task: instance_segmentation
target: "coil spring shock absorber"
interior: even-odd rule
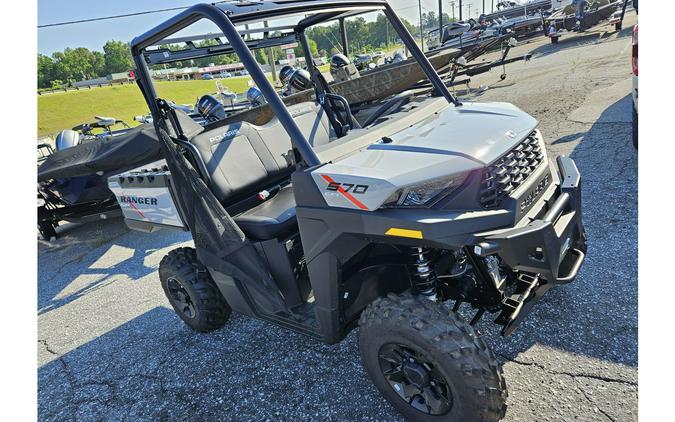
[[[413,281],[414,287],[420,295],[434,301],[437,299],[436,292],[436,274],[430,265],[429,254],[429,249],[421,247],[412,247],[410,253],[410,254],[415,260],[413,264]]]

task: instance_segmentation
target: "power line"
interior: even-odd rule
[[[131,13],[118,15],[109,16],[70,21],[61,22],[41,25],[38,25],[38,29],[43,28],[61,26],[84,23],[122,18],[144,15],[173,11],[179,10],[183,10],[188,8],[191,6],[186,6],[182,7],[178,7],[155,10],[138,12]]]

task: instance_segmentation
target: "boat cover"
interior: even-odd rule
[[[91,175],[105,173],[118,170],[125,171],[163,158],[155,129],[151,124],[145,124],[116,136],[89,141],[73,147],[52,153],[38,168],[38,181]]]

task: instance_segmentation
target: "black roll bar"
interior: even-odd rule
[[[143,52],[145,48],[152,46],[164,39],[202,19],[210,20],[220,29],[264,96],[282,125],[289,135],[294,146],[308,166],[316,166],[322,164],[315,152],[293,119],[276,91],[268,80],[230,18],[231,10],[224,10],[212,4],[197,4],[182,12],[134,39],[131,44],[131,51],[137,68],[139,85],[157,122],[161,121],[161,112],[155,100],[157,96],[152,81],[151,75]],[[386,16],[410,52],[420,65],[437,93],[441,94],[447,101],[457,106],[462,104],[453,97],[425,55],[419,48],[406,28],[388,3],[377,1],[371,3],[354,1],[355,6],[371,5],[382,7]],[[349,7],[352,3],[347,1],[335,1],[341,7]],[[292,7],[288,6],[289,10],[300,6],[300,2]],[[310,9],[320,8],[319,2]],[[345,48],[349,40],[343,40]],[[266,14],[259,10],[259,15]]]
[[[459,107],[461,103],[451,95],[447,88],[423,52],[418,47],[413,38],[391,7],[387,4],[385,8],[385,13],[390,22],[410,52],[420,65],[432,84],[436,92],[441,94],[449,102]]]
[[[190,25],[203,18],[210,20],[218,26],[264,96],[282,125],[289,135],[294,146],[299,152],[305,162],[309,166],[316,166],[322,163],[303,134],[298,127],[275,90],[272,86],[233,24],[223,11],[213,5],[203,4],[198,4],[179,14],[175,17],[147,32],[143,35],[134,39],[132,43],[132,53],[136,62],[143,62],[141,73],[146,80],[150,81],[150,73],[142,59],[142,49]],[[147,93],[156,98],[153,88]],[[157,117],[159,112],[155,106]]]

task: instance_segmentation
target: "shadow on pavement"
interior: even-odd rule
[[[622,98],[607,108],[589,130],[560,138],[554,144],[581,139],[571,155],[575,161],[582,176],[583,218],[589,240],[587,258],[577,279],[570,284],[552,289],[535,308],[520,328],[505,341],[495,338],[497,331],[491,322],[481,321],[481,331],[492,334],[490,339],[499,353],[511,359],[538,343],[575,354],[580,354],[637,368],[637,154],[632,145],[630,123],[603,123],[617,114],[617,108],[625,109]]]
[[[40,242],[38,248],[39,252],[38,267],[38,316],[54,310],[121,278],[137,280],[155,271],[156,268],[145,265],[144,260],[148,254],[171,245],[177,242],[189,239],[189,234],[167,231],[161,231],[149,234],[134,232],[127,229],[122,219],[88,224],[71,227],[66,234],[52,243]]]
[[[303,336],[255,320],[233,315],[224,328],[206,335],[189,330],[172,311],[162,307],[157,307],[38,368],[38,411],[40,420],[214,420],[215,415],[229,415],[239,420],[306,420],[311,414],[315,420],[359,420],[365,415],[376,415],[387,420],[400,419],[370,383],[360,365],[353,341],[346,341],[336,346],[327,346]]]

